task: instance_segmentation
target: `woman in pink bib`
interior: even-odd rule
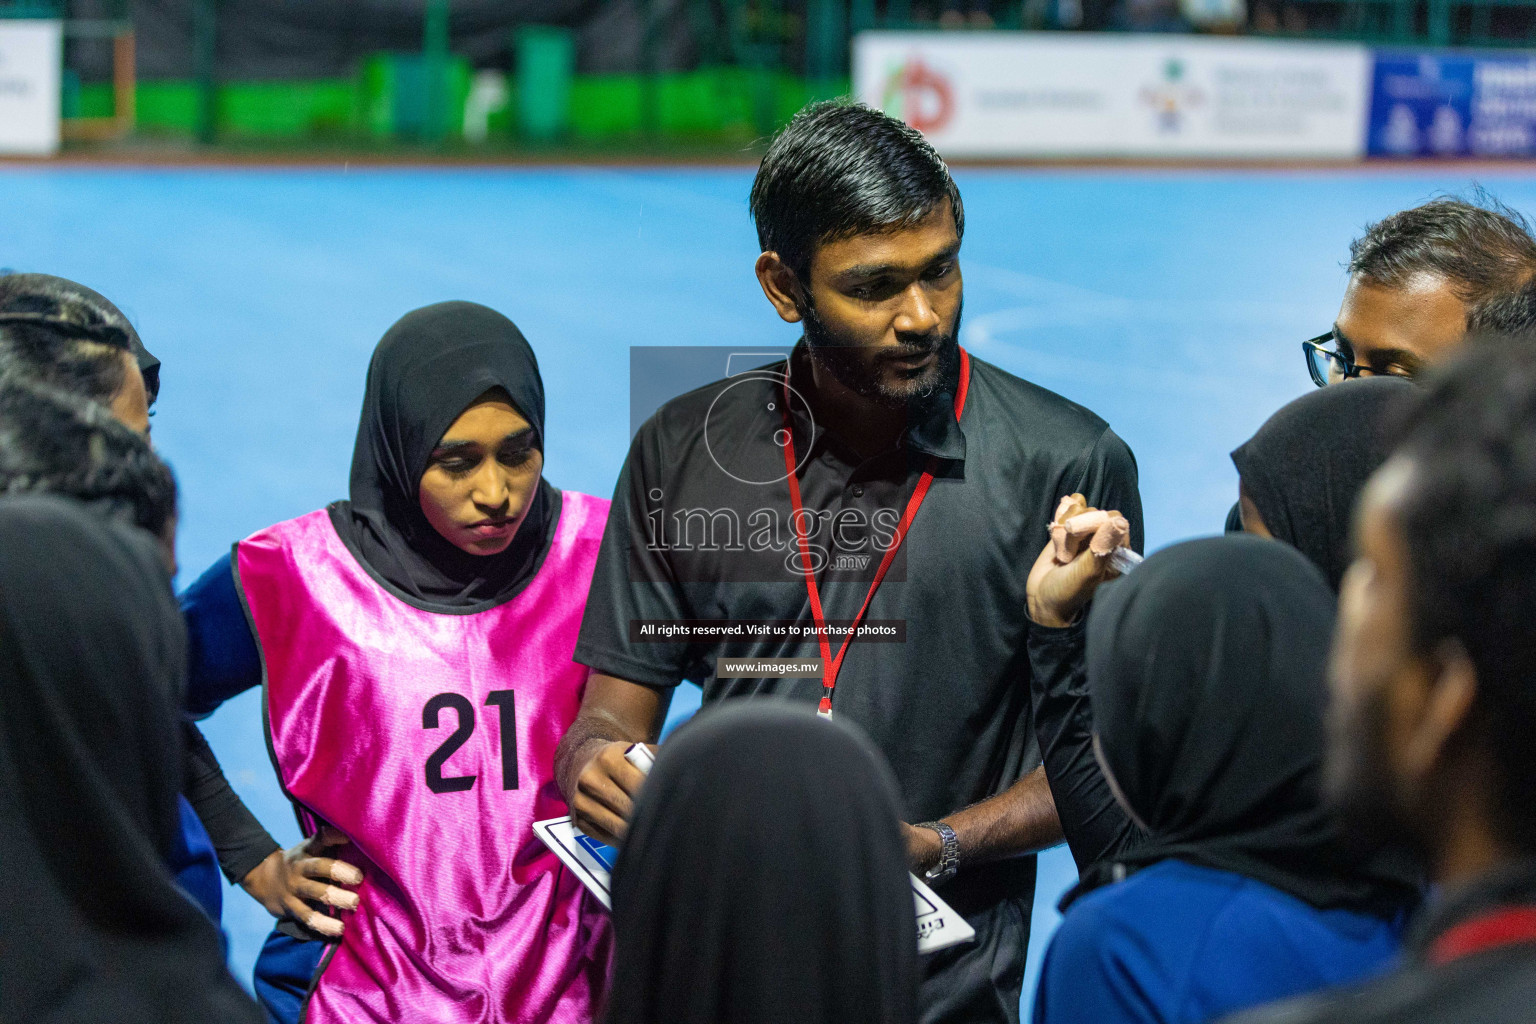
[[[239,688],[239,644],[220,632],[222,579],[231,580],[256,642],[271,751],[280,780],[311,840],[274,863],[308,877],[293,887],[325,914],[292,903],[257,967],[257,990],[275,1018],[317,1024],[590,1022],[603,996],[611,944],[605,913],[532,833],[532,822],[567,813],[553,778],[554,747],[577,713],[588,670],[570,660],[609,502],[555,489],[542,480],[544,397],[534,353],[510,320],[482,306],[455,301],[414,311],[389,329],[371,359],[347,501],[271,527],[237,544],[230,564],[212,568],[183,598],[194,644],[191,709],[205,712]],[[335,862],[316,855],[327,846],[340,846]],[[326,881],[356,882],[356,895]]]

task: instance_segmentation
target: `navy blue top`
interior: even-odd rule
[[[226,554],[216,561],[179,596],[189,639],[189,666],[186,699],[187,712],[202,718],[214,712],[222,703],[261,683],[260,655],[236,587],[231,555]],[[327,947],[325,942],[294,939],[274,929],[265,943],[253,973],[256,993],[272,1024],[297,1024],[314,974]],[[251,818],[246,826],[242,819],[226,820],[234,848],[229,859],[242,863],[236,874],[255,864],[273,846],[271,838]]]
[[[188,732],[188,788],[181,801],[181,825],[178,845],[168,858],[168,866],[179,882],[216,921],[220,918],[222,898],[220,867],[231,881],[239,881],[278,846],[232,792],[207,742],[194,728]],[[195,717],[207,717],[224,701],[261,682],[261,661],[235,587],[230,557],[223,556],[179,597],[189,633],[189,649],[186,709]]]
[[[213,564],[179,599],[189,631],[189,652],[186,709],[198,718],[209,716],[223,701],[260,682],[260,660],[235,587],[230,558],[228,554]],[[222,898],[218,861],[208,833],[184,796],[180,800],[181,817],[178,844],[167,862],[172,873],[216,923],[221,918]]]
[[[1400,944],[1403,923],[1349,910],[1320,910],[1276,888],[1241,875],[1169,859],[1083,897],[1071,906],[1046,952],[1034,1006],[1034,1024],[1196,1024],[1275,1000],[1368,978],[1392,966]]]
[[[216,561],[179,596],[188,632],[189,658],[186,703],[187,712],[199,718],[212,714],[222,703],[261,683],[260,656],[237,591],[230,554],[226,554]]]
[[[178,795],[179,828],[175,843],[166,860],[166,866],[179,885],[216,924],[221,920],[223,890],[218,860],[209,835],[184,795]]]

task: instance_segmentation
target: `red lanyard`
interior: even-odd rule
[[[834,657],[831,650],[823,609],[812,563],[800,487],[796,472],[798,466],[790,414],[788,375],[786,370],[783,416],[787,438],[784,448],[788,485],[792,507],[792,519],[801,555],[801,562],[823,661],[823,690],[818,713],[829,718],[832,710],[832,699],[841,665],[857,629],[906,536],[932,482],[938,459],[930,457],[878,566],[863,604],[849,625],[848,632]],[[959,381],[954,402],[954,412],[957,423],[961,416],[967,396],[969,377],[969,354],[961,347]]]
[[[1502,909],[1466,921],[1446,931],[1430,947],[1427,959],[1438,967],[1466,956],[1492,949],[1517,944],[1536,942],[1536,906],[1520,906]]]

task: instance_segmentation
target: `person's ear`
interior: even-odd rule
[[[1401,765],[1406,776],[1421,786],[1442,761],[1453,738],[1469,724],[1477,694],[1476,668],[1460,642],[1449,640],[1440,645],[1435,655],[1418,715],[1404,740],[1401,756]]]
[[[1239,486],[1239,501],[1240,519],[1244,532],[1263,537],[1272,539],[1273,535],[1263,520],[1258,508],[1245,484],[1240,477]]]
[[[755,263],[755,271],[764,293],[782,320],[788,323],[796,323],[802,321],[801,304],[802,291],[797,275],[782,259],[777,252],[768,251],[760,254]]]

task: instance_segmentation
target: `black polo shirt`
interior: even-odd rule
[[[900,782],[908,821],[933,820],[1003,791],[1041,763],[1032,722],[1026,578],[1045,542],[1058,498],[1077,490],[1097,507],[1119,509],[1132,521],[1134,547],[1141,548],[1142,520],[1134,456],[1095,413],[974,357],[961,420],[953,414],[959,359],[949,359],[940,391],[911,410],[903,439],[891,450],[866,460],[813,421],[793,385],[809,378],[803,341],[789,358],[790,407],[807,530],[815,547],[826,618],[845,621],[858,612],[886,542],[925,468],[934,467],[934,480],[899,553],[865,616],[905,634],[902,643],[855,639],[845,657],[836,687],[834,714],[861,726],[885,754]],[[698,388],[667,403],[639,429],[621,472],[575,654],[576,660],[608,675],[663,688],[687,679],[702,685],[705,699],[776,694],[814,704],[823,693],[820,678],[718,678],[716,659],[817,658],[816,640],[775,634],[665,643],[638,632],[640,622],[717,620],[725,623],[812,622],[811,608],[793,533],[784,454],[784,362]],[[1034,859],[1019,859],[961,875],[986,876],[988,896],[1033,897]]]

